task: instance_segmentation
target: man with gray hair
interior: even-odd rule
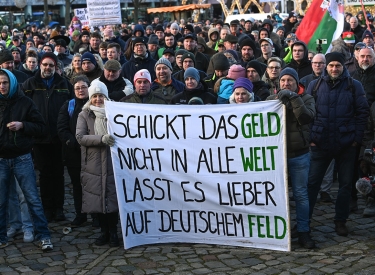
[[[356,41],[358,41],[362,40],[362,36],[364,32],[364,30],[360,25],[358,21],[357,17],[353,16],[354,17],[351,17],[349,21],[350,27],[350,31],[354,33],[357,38]]]
[[[324,71],[325,69],[326,64],[326,60],[324,54],[318,53],[313,58],[311,62],[313,72],[310,74],[304,77],[300,80],[300,84],[301,82],[307,90],[308,85],[309,87],[310,82],[320,77]]]

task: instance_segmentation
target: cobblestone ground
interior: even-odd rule
[[[375,274],[375,225],[374,218],[364,218],[362,214],[365,201],[361,198],[359,202],[359,210],[351,214],[347,224],[350,231],[349,237],[341,237],[335,234],[333,225],[334,203],[322,203],[318,201],[312,224],[312,236],[317,243],[317,248],[313,250],[300,249],[296,239],[292,239],[292,252],[279,252],[267,250],[225,246],[177,243],[171,244],[147,245],[126,250],[122,247],[114,248],[107,246],[98,247],[94,245],[94,241],[99,235],[99,229],[91,227],[90,221],[84,227],[74,228],[72,232],[66,235],[62,233],[63,228],[67,226],[74,217],[73,200],[68,176],[66,174],[66,200],[65,211],[68,221],[56,223],[50,223],[54,251],[43,253],[38,247],[38,243],[24,243],[22,234],[10,240],[10,246],[0,250],[0,274],[4,275],[13,274],[127,274],[176,274],[180,275],[191,274],[325,274],[356,274],[360,275]],[[290,201],[291,211],[294,217],[294,202]],[[335,185],[331,193],[336,197],[337,191]]]

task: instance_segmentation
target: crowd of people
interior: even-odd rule
[[[364,26],[363,13],[355,16],[347,14],[344,29],[340,38],[332,42],[331,52],[326,55],[310,51],[304,42],[299,40],[295,33],[302,18],[291,12],[282,26],[276,28],[276,22],[272,17],[262,21],[248,20],[234,20],[227,24],[220,20],[193,23],[188,21],[160,22],[157,16],[150,26],[141,20],[136,24],[87,28],[75,16],[67,30],[42,28],[33,25],[24,30],[2,28],[0,43],[0,189],[0,213],[2,222],[0,226],[0,245],[5,248],[9,239],[23,233],[25,242],[40,240],[41,250],[53,250],[47,222],[66,220],[64,206],[64,167],[66,167],[73,187],[73,196],[76,215],[71,226],[85,226],[90,213],[93,226],[102,228],[95,245],[120,246],[117,233],[118,217],[118,205],[109,148],[115,144],[115,138],[108,133],[104,105],[106,100],[128,103],[205,105],[210,104],[242,104],[267,100],[279,100],[286,105],[287,164],[290,182],[296,204],[296,224],[290,232],[302,246],[309,249],[316,247],[310,235],[310,221],[319,193],[321,201],[331,202],[330,187],[336,174],[339,184],[333,221],[337,235],[347,236],[349,232],[346,224],[350,211],[357,210],[357,192],[355,184],[359,176],[369,176],[374,171],[372,162],[363,152],[372,146],[375,135],[375,80],[375,68],[374,37],[370,27]],[[375,216],[375,196],[368,195],[364,216]],[[40,197],[37,188],[35,169],[39,171]]]

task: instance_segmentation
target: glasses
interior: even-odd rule
[[[53,64],[45,63],[40,64],[45,67],[51,67],[52,68],[56,66]]]
[[[264,44],[260,46],[263,47],[261,48],[271,46],[268,44]]]
[[[76,91],[88,89],[88,86],[84,86],[80,87],[75,87],[75,89]]]
[[[272,66],[268,66],[269,69],[272,70],[278,70],[282,67],[274,66],[276,67]]]
[[[145,45],[140,43],[136,44],[135,43],[134,47],[145,47]]]
[[[321,66],[325,64],[324,62],[311,62],[312,66],[313,65]]]

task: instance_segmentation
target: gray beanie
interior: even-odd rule
[[[288,68],[284,68],[281,72],[279,78],[280,79],[285,75],[289,75],[293,77],[296,81],[298,85],[299,81],[299,78],[297,72],[292,68],[286,67]]]
[[[148,44],[157,45],[159,45],[159,40],[156,34],[151,34],[153,35],[150,35],[148,42]]]
[[[184,73],[184,80],[186,80],[186,78],[190,77],[194,78],[198,83],[200,80],[200,76],[198,70],[193,67],[189,67]]]
[[[154,67],[154,68],[156,72],[156,68],[159,64],[163,64],[170,68],[171,71],[173,71],[172,65],[171,64],[169,60],[163,57],[161,57],[156,63]]]
[[[180,29],[178,24],[176,23],[172,23],[171,25],[171,29],[178,29],[179,30]]]

